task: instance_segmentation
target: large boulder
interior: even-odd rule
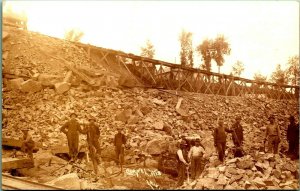
[[[169,150],[169,145],[171,140],[169,140],[169,138],[171,139],[173,138],[169,136],[165,136],[163,137],[157,138],[152,140],[147,143],[145,151],[150,154],[153,155],[158,155],[164,152]]]
[[[61,82],[57,83],[53,86],[55,86],[55,89],[58,94],[62,94],[66,92],[70,89],[71,85],[71,83],[65,82]]]
[[[132,114],[132,110],[130,109],[125,109],[125,110],[118,112],[117,113],[115,119],[117,121],[122,121],[122,122],[126,123]]]
[[[38,80],[43,86],[50,87],[54,87],[55,84],[59,82],[60,82],[60,80],[58,76],[54,75],[45,74],[41,74],[38,76]]]
[[[30,79],[21,83],[21,91],[24,92],[37,92],[42,90],[42,86],[40,82],[32,80],[33,79]]]
[[[19,78],[15,79],[9,80],[8,85],[9,88],[13,90],[18,89],[22,88],[21,87],[21,84],[25,81],[21,78]]]
[[[135,87],[140,84],[137,82],[138,81],[133,78],[135,77],[123,76],[119,78],[118,83],[120,85],[126,87]]]

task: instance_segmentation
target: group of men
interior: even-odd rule
[[[96,119],[90,116],[88,124],[82,125],[76,119],[77,115],[73,112],[70,116],[71,119],[64,124],[61,128],[61,132],[66,134],[68,142],[70,161],[72,162],[76,161],[79,150],[78,151],[79,143],[79,134],[82,133],[87,135],[87,139],[88,147],[91,158],[96,160],[98,165],[100,161],[101,148],[99,143],[100,133],[99,127],[95,123]],[[177,152],[178,166],[178,182],[177,186],[181,186],[183,184],[190,169],[191,175],[191,179],[195,180],[199,177],[203,168],[203,156],[205,153],[205,149],[198,138],[190,145],[184,138],[181,142]],[[221,162],[223,162],[225,157],[226,143],[227,133],[231,133],[234,146],[233,150],[234,152],[234,157],[241,157],[245,154],[242,147],[244,142],[243,128],[241,124],[241,116],[237,116],[231,128],[225,127],[223,118],[218,119],[218,127],[215,128],[213,133],[214,141],[214,145],[218,153],[218,157]],[[277,123],[275,123],[275,116],[271,115],[269,118],[269,124],[267,125],[264,143],[268,142],[268,152],[278,153],[278,148],[281,141],[280,129]],[[299,158],[299,124],[295,122],[294,116],[289,116],[290,123],[287,130],[287,140],[289,144],[288,154],[295,158]],[[118,127],[114,139],[114,143],[116,155],[116,163],[122,166],[124,162],[124,149],[126,142],[126,137],[122,132],[122,127]],[[33,161],[33,149],[35,144],[29,131],[26,127],[23,131],[23,141],[22,150],[27,153]]]
[[[197,179],[201,173],[203,161],[203,156],[205,152],[204,147],[201,146],[200,139],[197,139],[194,146],[190,148],[185,139],[183,139],[177,152],[178,166],[178,174],[179,178],[178,181],[177,186],[182,186],[186,177],[189,173],[189,169],[191,169],[191,179]],[[235,117],[235,121],[230,128],[225,127],[223,118],[218,118],[218,126],[213,130],[214,145],[218,153],[218,157],[220,162],[224,162],[226,146],[227,133],[231,133],[234,145],[233,152],[235,157],[242,157],[245,153],[243,149],[243,145],[244,137],[243,128],[241,124],[241,116],[239,115]],[[278,154],[279,144],[281,140],[280,128],[276,122],[275,124],[275,116],[271,115],[269,118],[269,124],[267,125],[265,138],[264,139],[264,148],[267,141],[268,143],[267,152],[273,152],[274,154]],[[292,159],[299,158],[299,124],[295,122],[294,116],[289,116],[290,123],[288,126],[287,135],[287,139],[289,146],[288,154],[292,156]]]
[[[82,130],[80,123],[76,120],[77,115],[73,112],[70,117],[72,118],[64,124],[61,129],[62,132],[66,134],[68,142],[69,151],[69,155],[71,158],[71,162],[76,161],[79,150],[78,151],[79,141],[79,134],[86,134],[87,136],[88,149],[92,159],[96,159],[98,164],[99,164],[101,156],[101,149],[99,141],[100,135],[100,131],[98,125],[96,125],[95,121],[96,121],[94,117],[89,116],[89,123],[85,125],[84,126]],[[122,129],[123,128],[119,127],[117,128],[118,132],[115,136],[114,142],[116,154],[116,159],[117,163],[121,163],[122,164],[124,160],[124,149],[126,142],[126,136],[122,133]]]

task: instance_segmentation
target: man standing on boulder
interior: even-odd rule
[[[182,140],[180,144],[180,147],[178,151],[177,151],[178,169],[178,180],[177,187],[178,187],[182,186],[186,178],[186,170],[189,165],[188,160],[188,151],[187,149],[188,145],[186,141],[184,140]]]
[[[117,159],[117,163],[121,165],[121,167],[124,161],[124,148],[127,140],[125,135],[122,132],[122,127],[118,127],[117,129],[118,133],[116,134],[115,135],[114,141],[116,156]]]
[[[78,121],[76,119],[77,115],[74,113],[73,113],[70,115],[71,119],[62,126],[61,131],[62,132],[67,136],[69,151],[69,155],[71,158],[71,162],[75,162],[77,158],[78,153],[79,141],[79,134],[80,132],[83,133],[80,127],[80,125]]]
[[[223,119],[218,119],[218,127],[214,129],[214,145],[216,148],[218,152],[219,159],[222,163],[224,161],[226,145],[226,139],[227,137],[226,132],[230,132],[229,131],[228,129],[224,127],[224,123]]]
[[[268,140],[268,152],[272,152],[272,150],[274,154],[277,154],[278,152],[278,147],[281,140],[280,139],[280,130],[279,126],[275,123],[275,119],[274,115],[271,115],[269,118],[270,123],[267,127],[266,131],[266,135],[264,141]]]

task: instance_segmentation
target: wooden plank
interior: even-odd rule
[[[32,160],[31,159],[27,159],[23,158],[24,159],[12,158],[2,158],[2,171],[14,169],[26,168],[30,168],[34,167],[34,164]]]
[[[2,139],[2,146],[14,147],[15,148],[20,149],[23,143],[23,140],[16,139],[12,138],[8,138],[4,137]],[[39,146],[41,146],[41,144],[39,143],[35,143],[35,146],[33,150],[35,152],[39,150]]]

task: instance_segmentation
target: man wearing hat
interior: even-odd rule
[[[289,126],[288,124],[287,135],[287,140],[289,144],[289,147],[288,154],[291,154],[293,157],[298,158],[299,156],[299,124],[297,124],[296,125],[294,116],[291,115],[289,118],[290,122]]]
[[[33,151],[35,144],[29,131],[29,128],[24,128],[23,130],[22,128],[23,136],[23,142],[21,148],[22,151],[28,154],[29,157],[32,161],[33,159]]]
[[[280,141],[280,130],[279,126],[275,123],[275,119],[274,115],[272,115],[269,117],[270,125],[269,123],[266,129],[266,135],[264,141],[266,142],[268,139],[268,152],[272,152],[272,150],[274,154],[277,154],[278,152],[278,148]]]
[[[200,140],[198,137],[195,141],[195,145],[191,148],[188,154],[188,157],[191,162],[191,178],[195,180],[200,176],[201,172],[202,156],[203,158],[204,152],[205,152],[203,147],[201,145]]]
[[[218,118],[218,127],[215,128],[213,133],[214,139],[214,146],[215,146],[217,151],[218,151],[219,160],[222,162],[223,162],[225,157],[226,143],[226,139],[227,137],[226,132],[229,132],[229,129],[224,127],[224,121],[221,117],[219,120]]]
[[[241,119],[241,116],[239,115],[237,116],[236,117],[235,122],[232,126],[231,129],[229,129],[226,131],[232,134],[232,139],[235,146],[234,151],[234,157],[242,157],[244,155],[243,152],[242,146],[243,142],[243,128],[240,123]]]
[[[178,178],[177,187],[182,186],[186,178],[186,169],[189,165],[188,160],[188,151],[187,149],[188,145],[186,141],[184,140],[182,140],[180,144],[179,150],[177,151],[178,169]]]
[[[228,131],[231,132],[234,145],[237,147],[240,147],[242,145],[243,141],[243,128],[240,123],[241,121],[241,116],[237,115],[235,123],[231,126],[233,127]]]
[[[61,131],[62,132],[67,136],[69,151],[69,155],[71,158],[71,162],[76,161],[78,153],[79,141],[79,133],[83,133],[80,127],[80,125],[78,121],[76,119],[77,115],[75,113],[71,113],[70,117],[72,118],[62,126]]]
[[[115,133],[114,142],[115,149],[117,161],[118,164],[122,165],[124,161],[124,148],[127,140],[125,135],[122,132],[122,127],[117,127],[117,129],[118,133],[116,135]]]
[[[101,147],[100,146],[99,139],[100,135],[100,131],[98,127],[95,123],[95,118],[91,116],[89,116],[89,124],[87,124],[84,128],[82,132],[87,135],[87,139],[88,147],[91,158],[93,162],[94,167],[94,171],[97,176],[98,173],[98,169],[97,167],[100,162]]]

